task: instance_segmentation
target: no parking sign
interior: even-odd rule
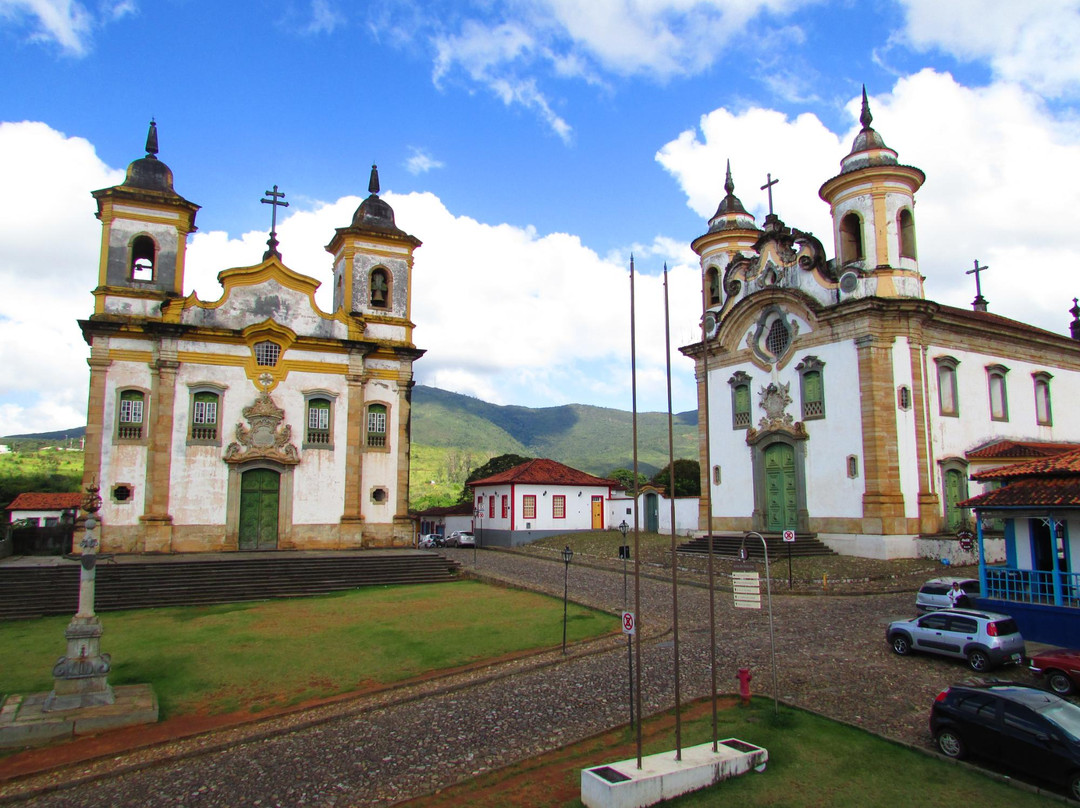
[[[634,612],[622,612],[622,630],[624,634],[631,635],[636,635],[636,624]]]

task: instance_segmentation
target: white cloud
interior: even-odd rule
[[[1080,82],[1080,0],[1040,0],[1036,2],[1016,2],[1012,0],[953,0],[943,3],[938,0],[901,0],[907,15],[904,36],[911,46],[920,50],[939,49],[963,61],[986,61],[998,79],[1019,82],[1048,97],[1075,96]]]
[[[68,55],[82,57],[89,51],[91,36],[94,28],[107,22],[113,21],[138,12],[134,0],[107,0],[98,4],[98,17],[93,14],[81,3],[76,0],[0,0],[0,25],[11,25],[21,28],[31,28],[27,38],[31,41],[56,43]]]
[[[302,29],[303,33],[310,35],[325,33],[330,34],[340,25],[345,22],[344,16],[334,9],[328,0],[311,0],[311,19]]]
[[[88,371],[85,360],[88,351],[75,321],[92,313],[93,299],[90,292],[96,284],[101,227],[95,218],[96,204],[88,191],[113,185],[123,180],[123,173],[109,168],[97,158],[92,144],[81,138],[68,137],[41,123],[0,123],[0,196],[0,218],[5,224],[0,235],[0,368],[0,435],[67,428],[84,422]]]
[[[426,150],[415,147],[409,147],[411,155],[406,162],[406,168],[409,173],[415,176],[425,173],[432,170],[444,167],[444,163],[431,156]]]
[[[1080,129],[1052,115],[1038,97],[1006,82],[976,89],[960,86],[951,76],[927,70],[898,81],[891,95],[870,98],[875,128],[903,162],[924,169],[928,179],[916,197],[918,249],[928,297],[950,305],[968,308],[975,295],[973,279],[965,274],[976,258],[991,269],[981,277],[992,312],[1066,334],[1072,297],[1080,293],[1072,268],[1076,232],[1080,229]],[[731,158],[737,195],[762,223],[766,195],[759,189],[768,171],[782,181],[774,190],[777,213],[791,226],[815,232],[831,255],[835,253],[827,205],[816,196],[819,185],[836,173],[858,130],[859,98],[852,98],[847,106],[853,126],[840,137],[829,132],[816,117],[807,114],[792,120],[774,111],[752,108],[736,114],[722,108],[702,117],[701,131],[687,131],[663,147],[656,158],[681,184],[691,207],[706,220],[723,197],[724,160]]]

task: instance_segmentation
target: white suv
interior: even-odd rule
[[[921,651],[965,659],[972,670],[982,672],[1006,663],[1022,664],[1025,657],[1025,644],[1015,621],[1009,615],[968,609],[944,609],[906,620],[895,621],[888,626],[886,634],[889,645],[896,654],[904,656],[914,651]]]

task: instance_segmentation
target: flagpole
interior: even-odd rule
[[[681,732],[680,648],[679,639],[678,580],[676,548],[675,499],[675,483],[673,437],[672,393],[671,384],[671,359],[668,269],[665,261],[664,268],[664,298],[666,370],[668,419],[669,469],[669,480],[668,497],[670,505],[671,555],[672,567],[673,640],[675,716],[676,760],[681,760],[682,739]]]
[[[704,475],[706,510],[706,534],[708,546],[707,566],[709,601],[709,617],[712,731],[712,752],[718,752],[718,722],[716,636],[715,588],[714,565],[714,544],[712,532],[712,473],[710,427],[710,408],[708,366],[708,333],[706,320],[705,289],[703,284],[703,313],[701,321],[702,337],[702,404],[704,411],[705,458],[706,466]]]
[[[642,623],[640,604],[640,553],[639,508],[640,498],[638,448],[636,376],[635,298],[634,289],[635,275],[633,254],[631,255],[630,268],[630,309],[631,343],[632,399],[633,461],[634,493],[634,578],[635,616],[639,640],[635,645],[635,700],[638,719],[636,729],[637,769],[642,769],[642,726],[641,695],[641,648],[640,635]]]

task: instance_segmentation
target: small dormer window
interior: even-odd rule
[[[154,275],[156,252],[156,244],[150,236],[140,235],[133,240],[131,246],[131,280],[149,282],[154,280]]]
[[[275,367],[280,356],[281,349],[279,345],[271,341],[264,341],[256,344],[254,347],[255,356],[257,365],[261,367]]]
[[[385,269],[377,268],[371,272],[370,279],[370,305],[374,308],[390,308],[390,291],[389,274]]]

